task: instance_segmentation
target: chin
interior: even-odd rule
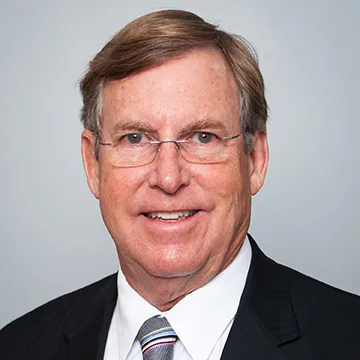
[[[203,267],[206,261],[202,261],[202,258],[198,256],[195,258],[190,258],[184,259],[184,255],[180,257],[164,258],[159,258],[153,259],[144,266],[148,273],[155,277],[168,279],[173,278],[180,278],[187,277],[198,273]]]

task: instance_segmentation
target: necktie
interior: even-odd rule
[[[140,342],[144,360],[172,360],[173,356],[174,346],[177,339],[177,336],[165,317],[158,317],[156,316],[146,320],[140,329],[138,333],[137,338]]]

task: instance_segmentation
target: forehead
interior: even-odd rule
[[[160,128],[167,125],[176,126],[196,120],[210,118],[223,121],[231,127],[235,126],[239,120],[239,99],[235,79],[222,54],[216,50],[208,49],[201,49],[189,53],[182,57],[168,61],[162,65],[140,73],[125,79],[111,82],[105,86],[103,102],[103,127],[110,126],[124,119],[136,121],[149,122],[152,126]]]

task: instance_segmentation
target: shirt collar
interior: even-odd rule
[[[136,292],[131,288],[120,270],[118,276],[118,292],[119,296],[117,306],[119,313],[119,320],[120,359],[126,359],[138,332],[144,321],[153,316],[159,315],[166,316],[184,346],[194,360],[207,359],[220,336],[227,326],[233,319],[236,313],[245,284],[251,260],[251,247],[247,236],[238,254],[228,267],[209,282],[202,287],[189,294],[172,308],[168,311],[163,313],[147,302]]]

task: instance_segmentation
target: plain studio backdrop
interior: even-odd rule
[[[360,93],[360,2],[356,0],[285,0],[281,1],[255,0],[212,1],[206,0],[151,1],[87,0],[39,1],[13,0],[0,3],[1,75],[0,105],[1,148],[0,307],[0,328],[10,321],[46,301],[94,281],[117,270],[118,264],[114,245],[103,224],[97,202],[88,190],[80,156],[80,135],[82,128],[79,118],[81,103],[78,82],[89,61],[114,34],[129,21],[148,12],[168,8],[179,8],[196,12],[206,20],[219,24],[223,29],[242,35],[256,47],[265,81],[270,113],[268,128],[270,151],[270,164],[265,186],[254,199],[251,233],[265,252],[276,260],[333,285],[360,294],[360,201],[359,184],[360,172],[359,149],[360,125],[359,115]]]

